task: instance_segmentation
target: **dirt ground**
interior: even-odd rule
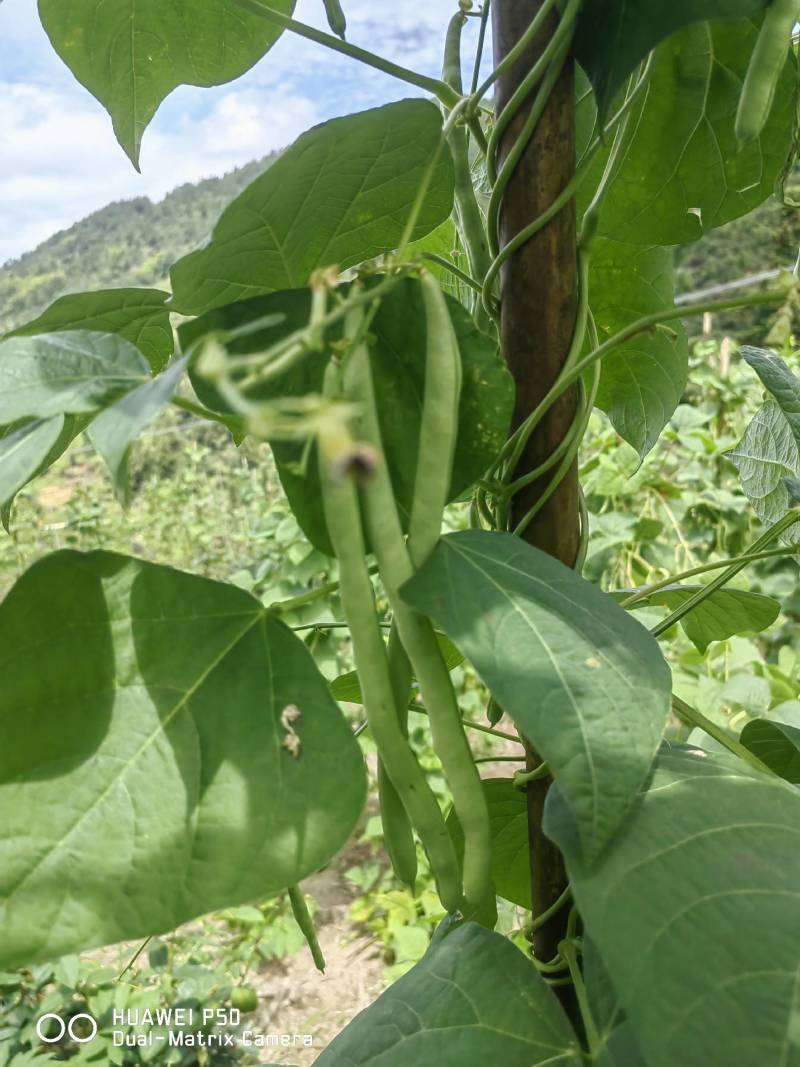
[[[332,869],[303,882],[303,889],[314,896],[319,907],[315,917],[319,941],[327,964],[324,976],[317,971],[308,951],[302,950],[284,961],[277,961],[263,968],[251,981],[260,997],[259,1011],[252,1017],[252,1030],[268,1034],[311,1035],[313,1047],[272,1048],[263,1056],[264,1062],[309,1067],[339,1031],[378,996],[385,986],[385,965],[374,942],[356,934],[348,917],[352,894]]]

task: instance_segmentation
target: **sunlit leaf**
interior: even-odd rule
[[[670,333],[648,330],[611,352],[602,362],[597,405],[606,412],[618,433],[644,457],[655,444],[680,401],[686,383],[688,366],[688,348],[684,328],[678,322]],[[643,317],[672,307],[674,299],[672,253],[664,248],[635,246],[598,238],[593,245],[590,263],[590,305],[602,341]]]
[[[39,16],[54,48],[78,80],[102,103],[112,118],[117,139],[137,169],[143,133],[163,99],[179,85],[216,86],[239,77],[269,49],[281,32],[275,25],[225,0],[118,0],[38,0]],[[270,0],[270,6],[283,14],[292,14],[295,0]]]
[[[177,361],[161,375],[130,392],[95,418],[88,431],[89,438],[105,462],[111,474],[116,494],[123,504],[128,504],[130,496],[128,461],[131,444],[159,412],[170,402],[186,370],[187,360],[183,358]]]
[[[128,341],[118,336],[84,331],[74,331],[28,337],[16,337],[0,342],[0,425],[6,425],[25,418],[46,418],[60,414],[82,414],[99,410],[138,385],[150,379],[150,368],[141,353]]]
[[[412,238],[421,238],[449,218],[453,202],[453,164],[446,145],[435,162],[442,138],[442,112],[428,100],[408,99],[327,122],[303,134],[284,154],[256,179],[222,212],[208,244],[178,261],[171,270],[175,309],[187,314],[200,314],[214,307],[277,290],[306,286],[314,269],[334,265],[342,269],[391,251],[400,243],[430,164],[435,163],[430,182],[412,230]]]
[[[744,18],[757,15],[766,7],[768,0],[585,0],[580,12],[575,41],[576,57],[592,82],[603,116],[607,113],[616,94],[628,77],[655,46],[682,27],[694,22],[710,20]]]
[[[779,81],[771,115],[759,139],[741,146],[735,136],[734,121],[743,80],[757,35],[757,25],[744,21],[692,24],[674,35],[658,49],[647,93],[632,115],[623,151],[601,213],[600,232],[605,236],[637,244],[675,244],[693,241],[712,229],[747,213],[769,197],[792,149],[794,139],[796,62],[789,58]]]
[[[109,289],[64,295],[58,299],[38,317],[10,332],[7,336],[26,336],[72,330],[85,330],[120,335],[136,346],[146,357],[154,373],[163,368],[173,351],[173,335],[165,302],[169,297],[168,293],[154,289]]]

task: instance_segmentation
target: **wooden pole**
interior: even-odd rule
[[[501,274],[501,335],[503,352],[517,386],[515,425],[519,425],[551,388],[564,362],[573,336],[577,303],[576,229],[575,206],[573,201],[506,262]],[[575,169],[574,67],[570,58],[554,88],[534,136],[523,155],[505,193],[500,220],[502,246],[550,206],[571,179]],[[527,541],[572,567],[580,542],[577,470],[575,464],[523,535]],[[550,778],[528,785],[528,809],[533,913],[540,914],[555,902],[567,884],[561,853],[542,833],[542,815]],[[571,425],[577,404],[574,390],[563,395],[533,433],[515,476],[533,470],[552,453]],[[492,20],[495,64],[499,63],[521,37],[544,0],[492,0]],[[522,59],[496,82],[496,108],[498,115],[551,38],[559,16],[554,15]],[[564,908],[537,932],[533,941],[537,959],[551,960],[564,933],[567,912]],[[511,520],[517,522],[538,498],[547,482],[547,476],[526,488],[514,501]],[[503,139],[500,158],[514,145],[534,97],[519,110]],[[526,745],[529,770],[542,762],[530,744]]]

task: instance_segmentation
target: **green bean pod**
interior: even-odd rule
[[[339,474],[321,444],[320,451],[320,470],[323,504],[328,531],[339,563],[341,600],[349,623],[356,664],[369,726],[388,775],[417,831],[429,858],[441,900],[448,911],[460,910],[463,899],[459,866],[454,846],[437,800],[401,728],[397,713],[385,645],[375,610],[374,596],[367,563],[357,492],[353,479],[345,472]],[[336,398],[338,371],[332,362],[325,371],[324,392],[327,397]]]
[[[341,5],[340,0],[324,0],[326,14],[329,26],[332,32],[343,40],[345,39],[346,27],[346,18]]]
[[[491,893],[491,832],[488,811],[479,775],[461,723],[459,709],[448,671],[429,620],[410,609],[401,598],[399,590],[413,575],[414,569],[403,535],[382,445],[367,347],[362,345],[351,357],[345,373],[345,395],[362,404],[362,435],[375,452],[375,469],[363,493],[368,529],[384,586],[391,605],[400,637],[420,686],[430,721],[434,749],[440,761],[453,798],[454,809],[463,829],[465,841],[463,877],[465,899],[470,910],[479,907]],[[431,398],[428,407],[432,417],[452,420],[452,403],[444,397]],[[435,321],[428,324],[433,336],[433,348],[441,353],[448,351],[445,337],[439,333],[439,323]],[[440,464],[438,455],[433,463],[420,454],[420,471],[431,470]]]
[[[794,26],[800,17],[800,0],[772,0],[766,11],[748,67],[740,96],[735,123],[735,133],[740,142],[746,143],[759,137],[765,126],[772,108],[775,93],[786,58]]]
[[[445,297],[434,275],[423,273],[421,283],[427,326],[425,382],[414,496],[409,524],[409,552],[415,569],[422,565],[433,550],[441,534],[443,513],[449,498],[458,429],[459,403],[462,381],[462,366],[458,343]]]
[[[306,904],[304,896],[299,886],[295,885],[288,888],[288,894],[294,918],[304,936],[312,955],[315,966],[321,973],[325,972],[326,962],[317,938],[316,932],[311,915]]]
[[[455,192],[454,215],[463,239],[472,278],[482,281],[489,269],[492,259],[482,215],[477,200],[473,183],[467,132],[463,125],[458,123],[449,131],[448,140],[454,166]],[[452,17],[446,33],[442,80],[461,95],[463,89],[461,65],[461,36],[468,17],[460,10]],[[484,309],[479,296],[475,298],[470,294],[471,309],[480,328],[487,330],[490,326],[490,320]]]
[[[391,781],[383,761],[378,759],[378,793],[385,846],[395,873],[401,882],[414,890],[417,876],[417,856],[412,824],[398,793]],[[401,642],[394,623],[390,631],[388,643],[389,668],[396,709],[401,730],[407,737],[407,724],[412,675],[410,663]]]

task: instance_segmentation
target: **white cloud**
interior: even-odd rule
[[[35,16],[33,0],[5,0],[0,6],[0,65],[6,80],[0,82],[0,264],[113,200],[144,195],[156,199],[183,182],[218,175],[291,142],[307,127],[327,118],[419,92],[375,70],[286,33],[269,54],[241,80],[212,90],[181,86],[162,107],[143,137],[141,176],[135,172],[117,144],[106,112],[72,77],[53,50]],[[438,74],[444,29],[456,6],[451,0],[344,0],[351,41],[433,76]],[[325,27],[323,0],[299,0],[295,17]]]
[[[312,101],[282,93],[233,88],[217,99],[209,113],[196,120],[185,114],[171,129],[155,127],[146,135],[142,156],[142,175],[135,172],[114,139],[107,115],[85,94],[62,94],[35,84],[0,84],[0,142],[3,146],[3,165],[0,174],[0,263],[34,246],[43,239],[111,201],[144,195],[157,199],[179,184],[222,173],[287,144],[319,119]]]

